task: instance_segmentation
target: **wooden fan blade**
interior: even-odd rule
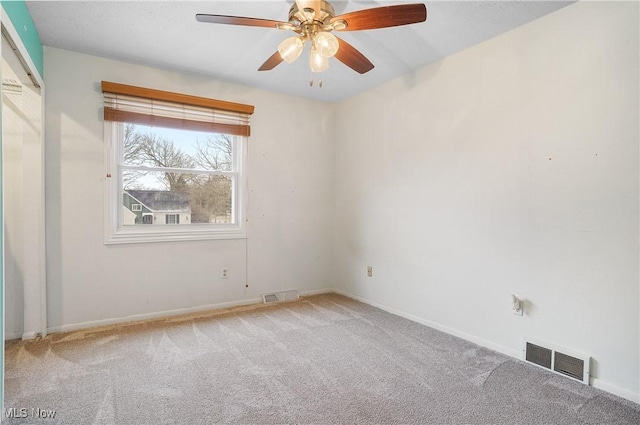
[[[331,19],[331,23],[340,20],[344,20],[347,24],[346,28],[339,30],[344,31],[350,31],[374,29],[384,28],[424,22],[427,16],[426,6],[423,4],[410,4],[381,7],[357,11],[337,16]]]
[[[271,70],[284,61],[282,57],[278,51],[276,51],[273,55],[268,58],[260,67],[257,71],[266,71]]]
[[[335,58],[357,72],[363,74],[373,69],[374,65],[360,52],[344,40],[338,38],[339,44],[339,48],[335,56]]]
[[[299,11],[303,11],[305,8],[309,8],[314,10],[314,14],[315,18],[319,18],[319,16],[321,12],[321,4],[322,4],[321,0],[295,0],[295,2],[297,6]]]
[[[256,27],[276,28],[280,24],[286,24],[286,23],[278,21],[257,18],[241,17],[222,15],[200,14],[196,14],[196,19],[200,22],[233,25],[251,26]]]

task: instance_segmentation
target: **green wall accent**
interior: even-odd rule
[[[0,3],[14,26],[27,50],[31,59],[39,72],[41,79],[44,75],[43,58],[43,47],[39,35],[25,3],[23,0],[1,0]]]

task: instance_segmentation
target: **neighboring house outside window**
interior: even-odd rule
[[[124,226],[140,224],[187,224],[191,222],[191,209],[190,205],[189,194],[185,192],[175,192],[160,190],[139,190],[129,189],[124,191],[123,198],[124,216],[132,218],[125,221]]]

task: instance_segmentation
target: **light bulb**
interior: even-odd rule
[[[325,71],[329,68],[329,58],[321,55],[317,50],[311,50],[309,57],[309,64],[312,72],[317,73]]]
[[[316,45],[316,48],[321,55],[325,57],[333,57],[337,53],[339,46],[339,42],[337,38],[329,32],[323,31],[316,35],[314,40]]]
[[[290,37],[281,42],[278,47],[278,51],[285,62],[289,63],[294,62],[300,55],[303,49],[304,45],[302,41],[299,37]]]

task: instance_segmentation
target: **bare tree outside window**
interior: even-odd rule
[[[193,160],[200,166],[205,169],[224,171],[231,171],[233,154],[232,136],[223,134],[208,137],[205,142],[196,142],[196,152]]]
[[[123,159],[125,164],[136,165],[141,165],[140,158],[142,147],[141,140],[141,135],[137,132],[134,124],[124,124]],[[136,171],[130,170],[123,175],[123,182],[126,189],[131,183],[136,181],[136,179],[145,175],[145,171]]]

